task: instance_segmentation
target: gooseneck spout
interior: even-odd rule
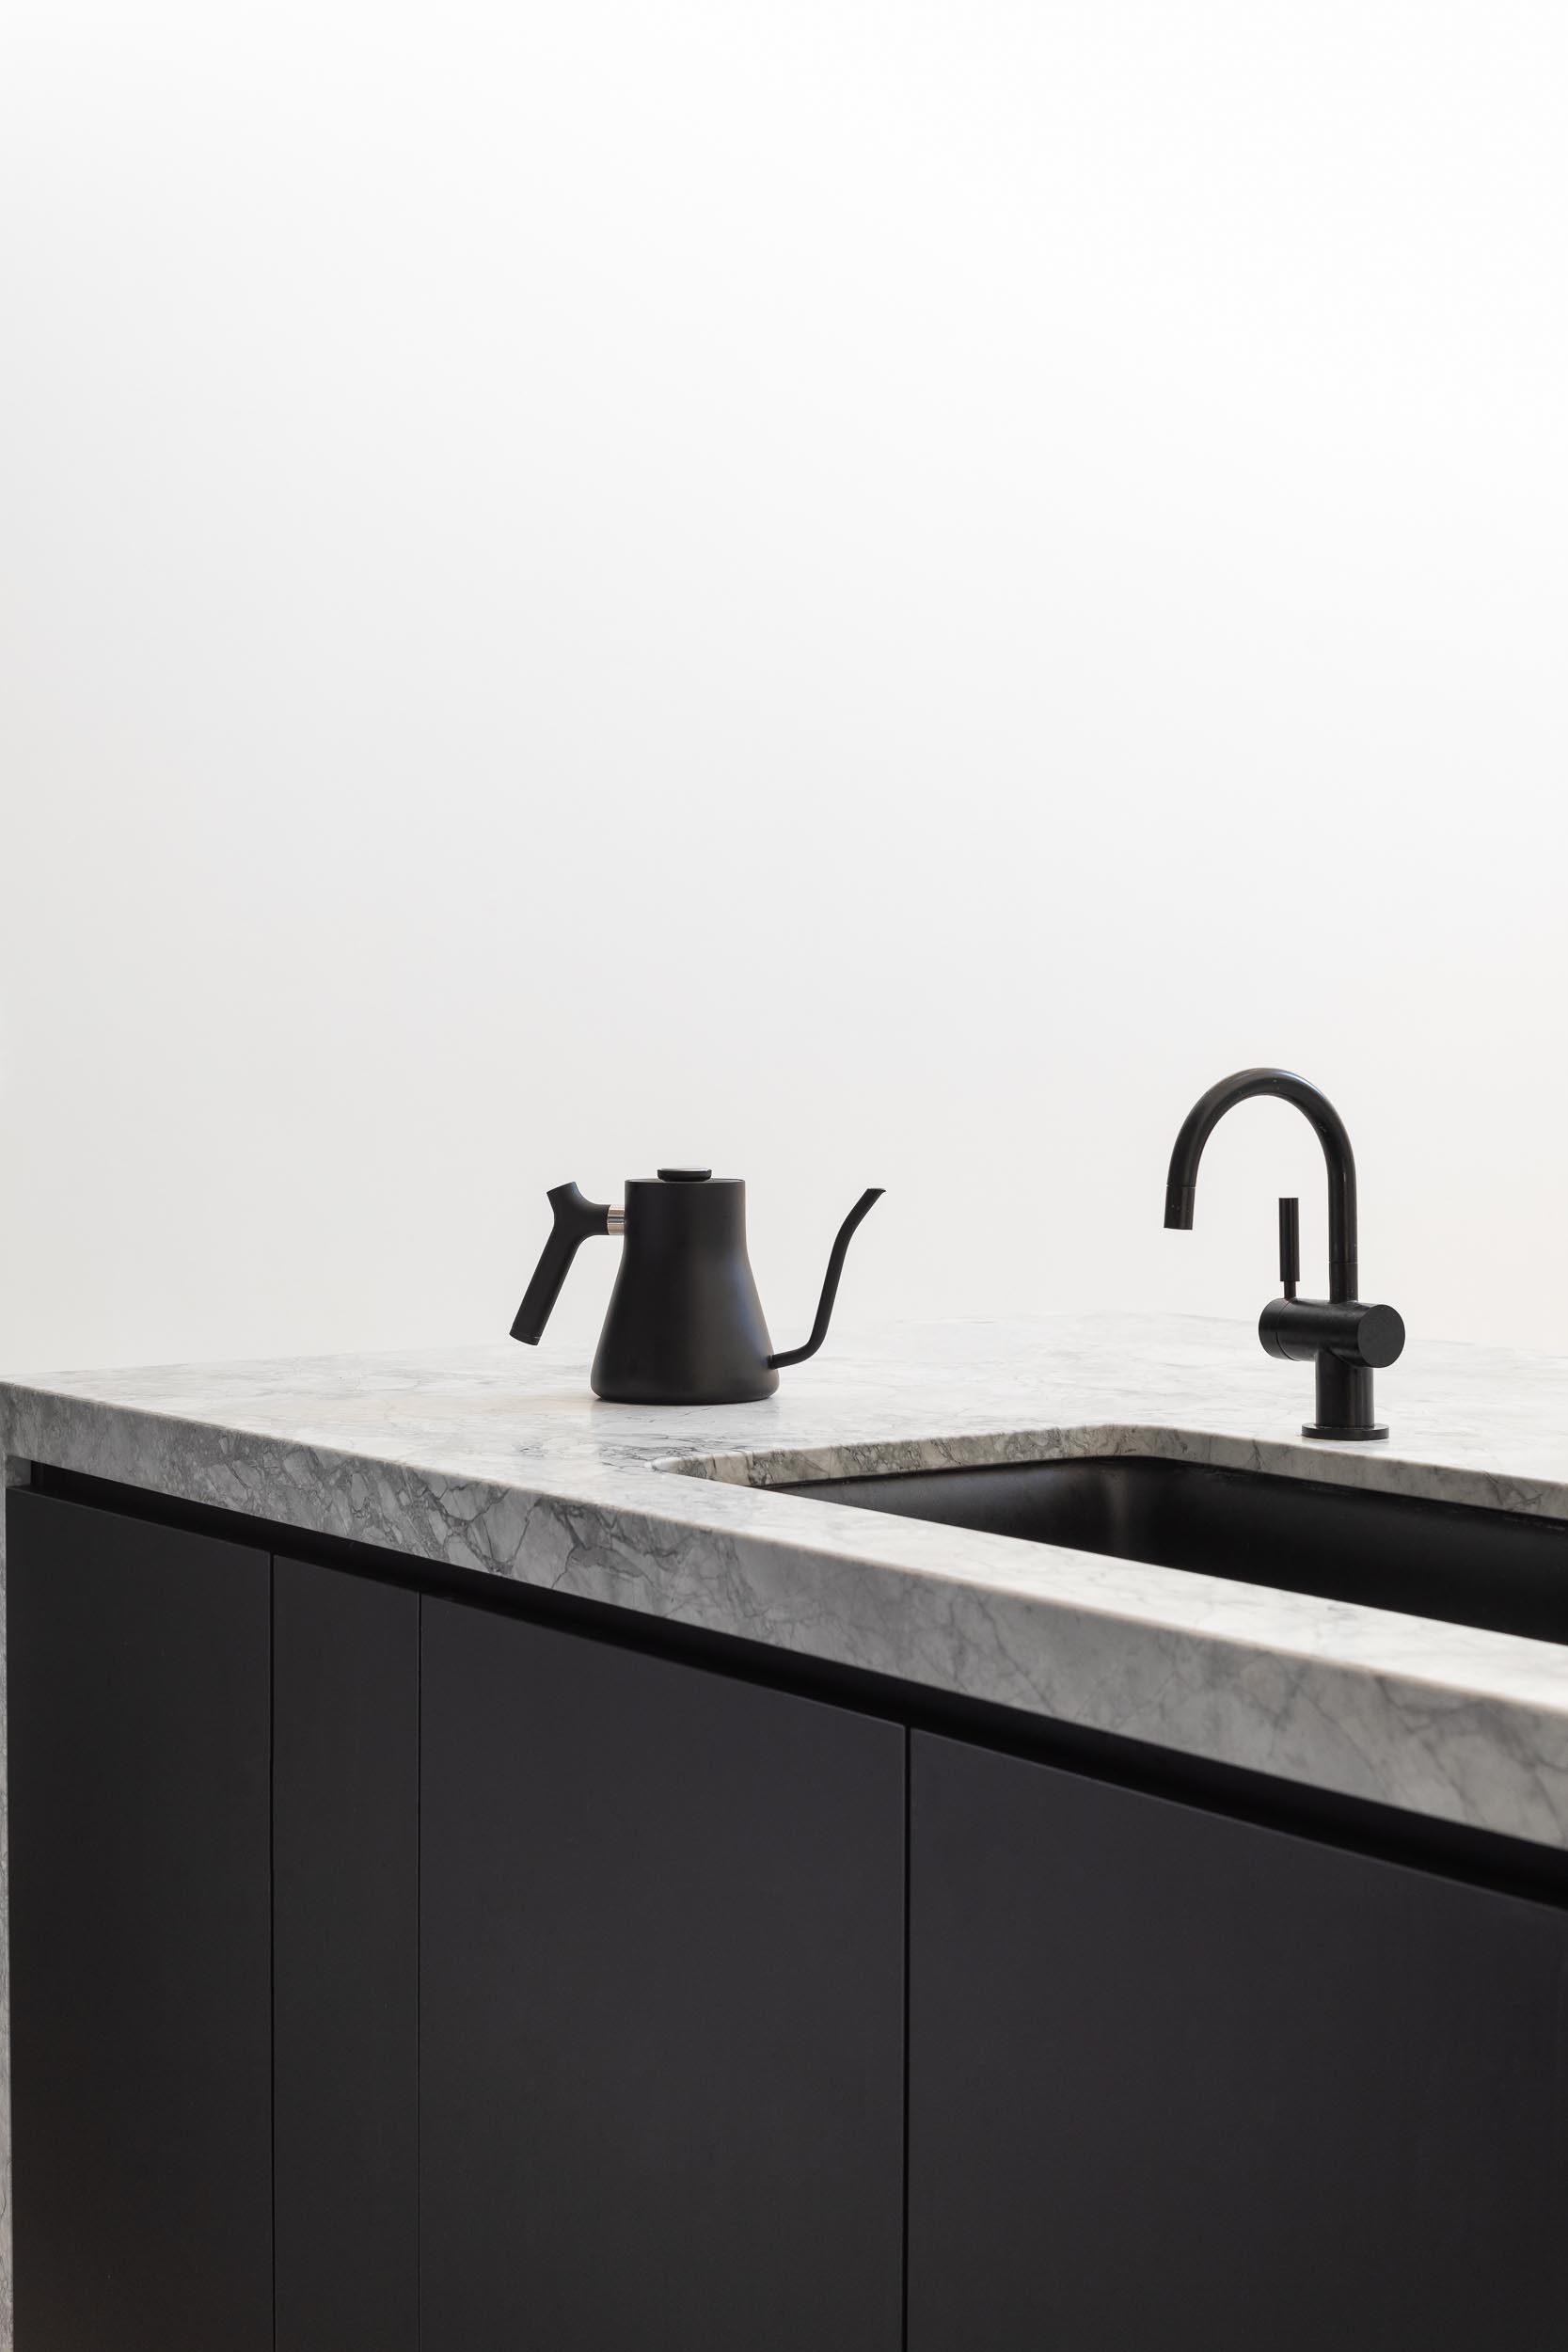
[[[876,1187],[865,1190],[844,1221],[833,1243],[813,1328],[807,1342],[797,1349],[772,1354],[766,1359],[770,1370],[778,1370],[807,1359],[819,1350],[826,1337],[847,1249],[855,1232],[885,1188]]]
[[[1262,1067],[1241,1071],[1212,1086],[1192,1107],[1175,1141],[1167,1178],[1164,1224],[1169,1229],[1191,1230],[1198,1166],[1205,1144],[1218,1120],[1236,1104],[1257,1095],[1275,1095],[1294,1104],[1311,1123],[1322,1144],[1327,1168],[1330,1278],[1329,1297],[1333,1304],[1354,1300],[1358,1282],[1356,1176],[1353,1150],[1343,1121],[1324,1094],[1308,1081],[1284,1069]]]

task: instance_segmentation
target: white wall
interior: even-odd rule
[[[1234,1065],[1281,1059],[1319,1080],[1345,1112],[1362,1165],[1364,1282],[1424,1333],[1568,1343],[1564,637],[1568,637],[1568,17],[1555,0],[12,0],[0,110],[3,664],[0,685],[0,1358],[12,1365],[375,1345],[504,1331],[543,1232],[543,1187],[570,1175],[602,1197],[660,1162],[696,1159],[751,1178],[753,1255],[779,1344],[804,1333],[831,1232],[863,1183],[890,1187],[850,1260],[846,1316],[1140,1304],[1251,1315],[1273,1285],[1275,1194],[1301,1189],[1310,1279],[1322,1279],[1322,1168],[1309,1132],[1281,1105],[1248,1105],[1212,1145],[1193,1236],[1160,1230],[1164,1157],[1193,1096]],[[562,1315],[587,1343],[613,1271],[608,1246],[584,1261]]]

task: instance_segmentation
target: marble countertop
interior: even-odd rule
[[[776,1494],[768,1485],[839,1471],[1133,1451],[1299,1474],[1568,1518],[1568,1359],[1418,1342],[1378,1385],[1391,1445],[1335,1448],[1302,1440],[1311,1374],[1265,1359],[1250,1327],[1170,1317],[1101,1317],[902,1327],[831,1345],[759,1405],[660,1410],[594,1401],[580,1353],[499,1343],[408,1354],[60,1375],[0,1384],[0,1449],[11,1482],[34,1460],[750,1640],[1553,1846],[1568,1846],[1568,1652],[1553,1645]]]

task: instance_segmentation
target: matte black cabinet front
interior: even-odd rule
[[[1568,1912],[504,1613],[24,1489],[8,1498],[15,2272],[20,2352],[1560,2352],[1568,2332]]]
[[[931,1735],[913,1735],[911,1761],[910,2352],[1560,2352],[1568,2336],[1568,1914]]]
[[[899,1726],[444,1600],[423,1601],[421,1819],[421,2352],[806,2352],[816,2345],[895,2352],[901,2339],[904,1738]]]
[[[23,1491],[8,1499],[16,2334],[25,2352],[417,2352],[418,1596],[374,1581],[278,1559],[249,1547]]]
[[[31,2352],[272,2352],[269,1563],[266,1552],[22,1492],[8,1498],[16,2342]]]
[[[418,2352],[418,1883],[419,1595],[379,1581],[279,1557],[274,1563],[273,1947],[276,2352]]]

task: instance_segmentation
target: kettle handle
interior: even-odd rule
[[[581,1241],[610,1232],[610,1205],[590,1202],[573,1182],[550,1189],[546,1195],[553,1213],[553,1227],[511,1328],[511,1337],[531,1346],[540,1340]]]
[[[857,1229],[885,1188],[867,1188],[844,1221],[832,1245],[816,1318],[809,1339],[801,1347],[769,1356],[767,1359],[769,1369],[783,1368],[804,1360],[818,1351],[826,1336],[849,1242]]]

